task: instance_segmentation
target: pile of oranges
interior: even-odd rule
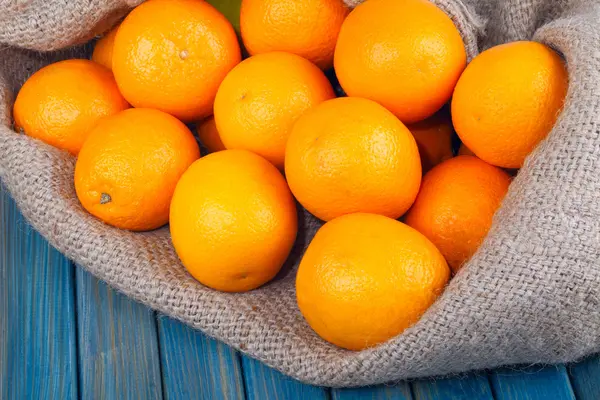
[[[298,306],[310,326],[325,340],[347,349],[360,350],[388,340],[415,323],[442,292],[448,281],[475,252],[490,229],[494,215],[510,185],[511,175],[552,128],[561,110],[568,87],[567,70],[561,56],[543,44],[525,41],[503,44],[484,51],[468,64],[465,46],[451,18],[427,0],[368,0],[351,11],[339,0],[242,0],[239,23],[243,45],[250,56],[243,60],[239,39],[230,22],[208,2],[197,0],[150,0],[133,9],[120,25],[97,42],[92,60],[67,60],[47,66],[32,75],[19,92],[14,105],[15,130],[77,155],[74,186],[82,207],[109,225],[132,231],[152,230],[169,223],[173,244],[184,266],[194,278],[210,288],[230,292],[251,291],[275,277],[291,252],[298,230],[297,203],[325,222],[308,247],[297,270],[296,287]],[[195,124],[199,141],[211,153],[201,158],[198,143],[189,126]],[[337,79],[346,96],[338,94]]]

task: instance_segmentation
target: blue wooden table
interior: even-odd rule
[[[442,379],[425,379],[369,388],[334,390],[301,384],[168,317],[160,315],[116,292],[62,256],[28,225],[4,189],[0,187],[0,399],[197,399],[416,399],[569,399],[600,400],[600,358],[592,357],[578,364],[563,366],[509,368]]]

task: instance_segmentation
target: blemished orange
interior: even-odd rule
[[[272,279],[282,267],[291,250],[297,234],[297,214],[295,202],[280,171],[260,156],[245,150],[225,150],[208,155],[194,163],[182,177],[176,188],[171,205],[170,228],[174,247],[183,264],[192,276],[203,284],[217,290],[229,292],[241,292],[255,289]]]
[[[334,65],[337,76],[342,87],[349,96],[365,97],[378,102],[394,113],[401,121],[408,124],[420,121],[434,114],[450,99],[456,83],[466,64],[466,51],[460,35],[450,18],[433,4],[425,0],[369,0],[356,7],[348,16],[342,26],[335,51]]]
[[[480,158],[494,165],[506,168],[520,168],[526,157],[550,131],[562,109],[568,86],[568,74],[565,64],[560,56],[547,46],[534,42],[523,41],[504,44],[488,49],[476,57],[465,70],[458,82],[452,100],[452,117],[455,128],[462,142]]]
[[[342,0],[242,0],[240,19],[242,37],[245,46],[249,53],[253,55],[274,51],[283,51],[293,53],[303,57],[318,65],[322,69],[332,68],[333,62],[334,50],[341,26],[349,11]]]
[[[138,108],[127,110],[101,120],[85,142],[77,160],[75,170],[75,189],[80,202],[87,211],[106,223],[119,228],[135,231],[144,231],[158,228],[168,222],[170,201],[179,178],[200,155],[198,146],[193,135],[185,125],[174,117],[158,110]]]
[[[285,161],[285,170],[289,185],[296,198],[307,210],[318,218],[327,221],[342,215],[358,212],[367,212],[397,218],[407,211],[416,198],[421,180],[421,166],[417,145],[410,131],[390,112],[380,105],[368,99],[347,97],[326,101],[310,110],[297,121],[288,140]]]
[[[120,26],[116,26],[96,42],[92,55],[91,59],[95,62],[100,64],[111,70],[112,70],[112,61],[114,41],[116,36],[117,31]]]
[[[134,106],[153,108],[169,113],[186,122],[196,121],[211,115],[215,95],[221,82],[225,76],[241,59],[241,53],[235,32],[226,18],[207,2],[195,0],[153,0],[141,4],[128,15],[121,25],[116,35],[113,52],[113,70],[118,85],[125,98]]]
[[[448,159],[453,157],[452,144],[452,139],[453,129],[450,117],[448,114],[440,112],[429,118],[423,121],[407,126],[413,135],[418,146],[422,167],[423,174],[427,172],[436,165]]]
[[[214,116],[211,116],[197,124],[197,131],[199,139],[209,152],[215,152],[225,150],[225,147],[221,139],[217,129],[215,121]]]
[[[439,249],[454,272],[458,271],[465,262],[469,260],[478,248],[491,227],[493,216],[500,205],[509,187],[511,180],[506,172],[473,156],[458,156],[442,163],[435,167],[424,176],[420,192],[413,206],[405,216],[405,222],[429,238]]]
[[[449,278],[450,271],[440,251],[423,235],[399,221],[375,214],[357,213],[343,216],[328,222],[319,230],[308,247],[301,261],[296,278],[296,294],[299,308],[309,325],[324,339],[338,346],[351,350],[361,350],[381,343],[401,333],[416,322],[442,292]]]
[[[214,113],[217,128],[226,149],[244,149],[257,153],[282,170],[284,164],[285,150],[287,141],[292,128],[297,119],[308,110],[324,101],[335,97],[332,86],[322,71],[304,58],[290,53],[280,52],[274,52],[256,55],[245,60],[233,69],[224,80],[218,91],[214,106]]]
[[[128,108],[129,105],[120,93],[111,72],[103,66],[89,60],[74,59],[59,62],[46,66],[35,73],[24,83],[16,98],[13,111],[16,129],[56,147],[77,155],[90,130],[103,118]]]

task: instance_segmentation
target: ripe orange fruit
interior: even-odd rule
[[[450,18],[434,5],[425,0],[369,0],[356,7],[343,23],[336,46],[334,62],[336,73],[342,87],[349,96],[365,97],[378,102],[394,113],[403,123],[414,123],[433,115],[449,100],[456,83],[466,64],[466,52],[460,35]]]
[[[112,61],[114,42],[116,35],[119,26],[116,26],[110,31],[96,42],[92,55],[91,59],[95,62],[100,64],[111,70],[112,70]]]
[[[216,126],[226,149],[244,149],[257,153],[271,162],[279,168],[283,169],[286,144],[292,127],[298,118],[308,110],[318,104],[335,96],[331,85],[323,72],[313,64],[299,56],[290,53],[275,52],[257,55],[245,60],[233,69],[224,80],[218,91],[214,106]]]
[[[93,215],[107,223],[118,228],[139,231],[151,230],[168,223],[170,201],[177,182],[183,173],[200,156],[198,146],[192,134],[184,124],[170,115],[157,110],[139,108],[127,110],[103,119],[90,134],[83,146],[77,160],[75,171],[75,188],[79,199],[84,208]]]
[[[326,101],[309,111],[295,124],[289,139],[285,159],[285,171],[291,190],[302,205],[315,216],[326,221],[342,215],[357,212],[369,212],[397,218],[406,212],[413,202],[418,192],[421,179],[421,168],[417,145],[409,130],[389,111],[371,100],[347,97]]]
[[[197,124],[197,131],[199,139],[209,152],[214,152],[221,151],[226,149],[221,139],[216,127],[214,116],[211,116]]]
[[[120,89],[126,99],[136,107],[144,107],[155,108],[171,114],[185,121],[191,121],[201,119],[212,114],[212,106],[218,87],[225,76],[241,59],[240,48],[234,31],[228,20],[207,2],[195,0],[153,0],[144,3],[133,10],[122,23],[116,35],[113,52],[113,71]]]
[[[274,51],[284,51],[299,55],[311,61],[323,69],[332,68],[334,51],[341,26],[349,11],[342,0],[242,0],[240,19],[241,31],[244,44],[249,53],[253,55]]]
[[[174,246],[183,264],[192,276],[205,285],[218,290],[229,292],[247,291],[259,287],[274,277],[283,265],[291,250],[297,233],[297,216],[295,203],[283,176],[272,164],[255,154],[244,150],[227,150],[211,154],[194,163],[182,177],[176,188],[171,205],[170,226]]]
[[[441,293],[449,278],[449,269],[441,253],[426,237],[403,223],[380,215],[358,213],[343,216],[326,223],[317,233],[304,254],[299,267],[296,280],[297,299],[300,310],[311,327],[324,339],[338,346],[351,350],[360,350],[383,342],[399,334],[416,322]]]
[[[452,144],[452,139],[453,129],[449,115],[441,112],[423,121],[407,126],[415,138],[419,151],[423,173],[427,172],[436,165],[448,159],[453,157]]]
[[[509,43],[491,48],[483,52],[474,59],[465,70],[456,87],[452,102],[452,116],[455,128],[463,143],[480,158],[494,165],[507,168],[518,168],[522,166],[525,158],[534,148],[551,130],[562,108],[568,87],[568,74],[564,63],[560,56],[548,47],[539,43],[526,41]]]
[[[405,222],[429,238],[439,249],[454,272],[458,271],[464,262],[468,261],[478,248],[491,226],[493,216],[507,192],[510,182],[509,174],[473,156],[458,156],[442,163],[435,167],[425,175],[419,194],[413,206],[405,216]]]
[[[90,131],[100,119],[130,107],[121,95],[110,71],[100,65],[88,60],[75,59],[58,62],[47,66],[34,73],[23,85],[16,98],[13,111],[15,127],[30,136],[76,155]]]

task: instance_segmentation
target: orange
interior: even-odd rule
[[[199,149],[194,137],[187,127],[175,118],[158,110],[138,108],[127,110],[103,119],[90,134],[83,146],[76,163],[75,172],[75,188],[79,199],[84,208],[94,216],[115,227],[136,231],[152,230],[168,223],[169,205],[177,182],[186,169],[199,157]]]
[[[440,250],[454,272],[458,271],[464,262],[468,261],[480,245],[491,226],[493,217],[508,189],[510,182],[509,174],[473,156],[458,156],[442,163],[435,167],[425,175],[419,194],[413,206],[406,215],[405,222],[429,238]]]
[[[92,61],[96,62],[102,65],[111,70],[112,70],[112,61],[114,42],[116,35],[119,26],[116,26],[110,31],[96,42],[93,52],[91,57]]]
[[[248,52],[252,55],[274,51],[284,51],[299,55],[311,61],[323,69],[332,68],[333,62],[334,50],[341,26],[349,11],[342,0],[242,0],[240,19],[241,31],[244,44]]]
[[[217,130],[214,117],[212,116],[205,120],[198,123],[197,128],[198,135],[201,142],[206,147],[209,152],[215,152],[225,150],[225,147],[221,140],[220,136]]]
[[[30,136],[76,155],[79,151],[88,134],[101,118],[114,114],[130,107],[121,95],[110,71],[104,67],[91,61],[75,59],[58,62],[47,66],[34,73],[24,84],[17,95],[13,112],[16,128]]]
[[[116,35],[113,52],[113,71],[120,89],[126,99],[136,107],[144,107],[155,108],[171,114],[184,121],[199,120],[212,114],[212,105],[218,88],[225,75],[242,59],[235,32],[228,20],[207,2],[195,0],[153,0],[141,4],[128,15],[121,25]]]
[[[358,213],[343,216],[326,223],[317,233],[304,254],[297,273],[296,286],[297,299],[300,310],[311,327],[324,339],[338,346],[351,350],[359,350],[376,345],[396,336],[415,323],[442,292],[449,278],[449,269],[441,253],[426,237],[403,223],[380,215]]]
[[[425,173],[438,164],[445,160],[453,157],[452,144],[452,139],[453,129],[449,115],[441,112],[423,121],[407,126],[413,135],[418,146],[422,167],[423,173]]]
[[[342,87],[348,95],[368,98],[378,102],[390,110],[404,123],[414,123],[433,115],[450,99],[456,83],[466,64],[466,52],[460,35],[450,18],[434,5],[425,0],[369,0],[356,7],[347,18],[342,26],[336,48],[334,61],[336,73]]]
[[[568,86],[568,74],[564,63],[560,56],[548,47],[540,43],[523,41],[510,43],[494,47],[483,52],[472,61],[462,75],[456,87],[452,102],[452,116],[455,128],[463,143],[480,158],[494,165],[507,168],[520,168],[526,157],[535,147],[549,133],[562,109]]]
[[[327,221],[344,214],[359,212],[369,212],[397,218],[406,212],[412,204],[418,192],[421,179],[421,167],[417,145],[409,130],[389,111],[371,100],[347,97],[330,100],[317,106],[301,117],[295,125],[288,141],[285,162],[285,170],[289,185],[296,198],[307,210],[320,219]]]
[[[192,276],[205,285],[218,290],[229,292],[243,292],[259,287],[274,277],[283,265],[291,250],[297,234],[297,216],[295,203],[283,176],[272,164],[255,154],[244,150],[227,150],[211,154],[194,163],[182,177],[176,188],[171,206],[170,227],[174,246],[183,264]]]
[[[274,52],[253,56],[239,64],[227,75],[218,91],[214,105],[216,126],[226,149],[244,149],[257,153],[271,162],[279,168],[283,168],[286,144],[292,127],[298,118],[308,110],[318,104],[335,96],[331,85],[323,72],[313,64],[299,56],[290,53]]]

